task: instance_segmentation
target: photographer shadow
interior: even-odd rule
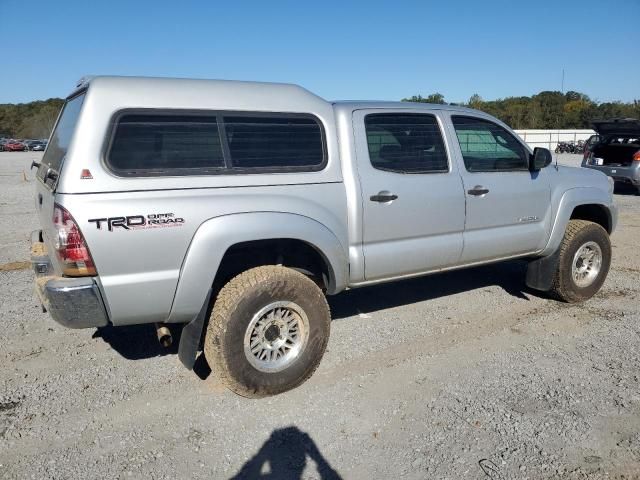
[[[300,431],[296,426],[291,426],[280,429],[274,430],[269,438],[255,455],[243,465],[239,472],[231,478],[234,480],[259,479],[297,480],[301,479],[307,463],[307,457],[315,463],[319,478],[326,480],[338,480],[342,478],[330,465],[320,452],[316,444],[307,433]]]

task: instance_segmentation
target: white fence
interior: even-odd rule
[[[518,135],[532,148],[539,147],[549,148],[553,152],[560,141],[570,142],[571,141],[576,142],[579,140],[587,140],[590,136],[595,134],[595,131],[588,129],[564,130],[526,129],[528,130],[515,130]]]

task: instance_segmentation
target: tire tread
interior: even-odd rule
[[[560,251],[558,264],[551,287],[548,293],[553,297],[559,300],[570,303],[574,303],[583,300],[570,290],[570,278],[566,278],[567,274],[570,276],[570,272],[566,272],[563,267],[564,261],[568,252],[572,247],[572,243],[577,236],[586,229],[593,228],[604,230],[601,226],[593,222],[585,220],[571,219],[568,224],[562,241],[560,247]]]
[[[258,398],[274,394],[267,389],[249,389],[237,379],[231,375],[227,359],[224,354],[221,340],[226,332],[227,321],[240,300],[247,290],[254,289],[260,284],[273,282],[282,283],[284,278],[288,277],[299,283],[310,294],[320,296],[327,313],[325,317],[328,327],[330,323],[329,306],[323,293],[312,280],[300,272],[281,266],[260,266],[248,270],[231,279],[220,291],[215,301],[208,327],[204,344],[205,357],[221,382],[229,389],[242,396],[250,398]],[[290,388],[295,388],[310,378],[318,367],[319,361]],[[323,353],[328,340],[327,336],[322,347]]]

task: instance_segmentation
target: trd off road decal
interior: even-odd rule
[[[126,230],[135,229],[148,229],[183,226],[184,222],[184,218],[176,217],[174,213],[164,213],[160,214],[137,215],[114,217],[89,219],[87,222],[94,223],[99,231],[106,225],[108,231],[112,231],[117,228],[122,228]]]

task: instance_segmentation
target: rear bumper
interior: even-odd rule
[[[604,165],[602,166],[592,165],[584,161],[582,164],[583,167],[599,171],[613,178],[616,182],[629,184],[640,187],[640,165],[637,166],[635,165],[627,167],[625,166],[608,166]],[[633,163],[637,164],[638,162]]]
[[[108,317],[100,291],[93,277],[84,277],[74,278],[55,276],[40,231],[34,231],[31,238],[31,260],[35,275],[35,290],[43,306],[57,323],[69,328],[92,328],[104,326],[109,323]]]

